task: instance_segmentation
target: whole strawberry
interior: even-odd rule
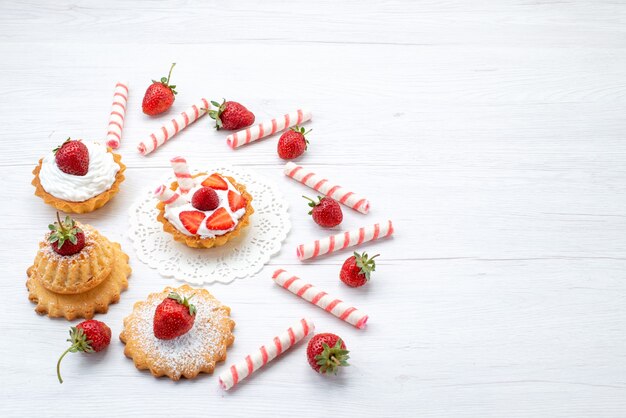
[[[170,340],[183,335],[189,331],[193,326],[195,320],[196,310],[195,306],[189,302],[193,295],[188,298],[180,295],[172,291],[165,300],[157,306],[154,317],[153,324],[153,328],[154,334],[157,338],[165,340]]]
[[[219,204],[219,198],[215,190],[209,187],[202,187],[193,194],[191,203],[194,208],[203,211],[208,211],[213,210],[217,208]]]
[[[71,327],[69,332],[70,336],[67,341],[71,342],[71,346],[61,355],[57,363],[57,375],[60,383],[64,383],[63,382],[60,372],[60,365],[63,358],[69,353],[81,352],[88,353],[99,352],[103,350],[110,344],[111,338],[111,330],[105,323],[95,320],[88,320],[80,323],[75,327]]]
[[[370,278],[371,272],[375,271],[375,262],[374,258],[379,256],[379,253],[369,258],[366,252],[360,254],[354,251],[354,255],[345,260],[340,271],[340,279],[347,285],[351,287],[358,287],[362,286],[368,282]]]
[[[68,216],[66,216],[65,220],[61,221],[59,213],[57,211],[57,222],[48,226],[51,232],[48,237],[48,241],[50,244],[53,251],[62,256],[69,256],[79,252],[85,247],[85,234],[76,224],[74,220]]]
[[[89,153],[87,147],[79,140],[71,140],[69,137],[64,143],[53,150],[55,154],[55,161],[59,169],[63,172],[71,175],[84,176],[88,173],[89,165]]]
[[[335,334],[329,333],[315,334],[309,342],[307,348],[307,358],[310,365],[316,372],[323,374],[337,374],[339,367],[350,366],[347,362],[349,358],[349,352],[341,338]]]
[[[306,136],[312,130],[306,131],[304,128],[297,126],[291,128],[282,134],[278,142],[277,150],[280,158],[287,160],[296,158],[303,154],[307,148],[309,142]]]
[[[145,93],[142,104],[142,109],[145,114],[152,116],[160,114],[168,110],[172,105],[175,99],[176,91],[175,92],[176,85],[171,85],[169,84],[172,71],[176,63],[173,63],[171,67],[167,78],[162,77],[160,81],[152,80],[152,84],[148,88]]]
[[[338,225],[342,222],[343,218],[342,210],[338,202],[331,198],[318,196],[318,202],[315,201],[306,196],[302,196],[309,201],[309,205],[312,209],[307,213],[312,216],[314,221],[319,225],[323,227],[333,227]]]
[[[210,101],[218,110],[211,110],[208,112],[210,117],[216,121],[216,129],[237,130],[252,125],[255,120],[255,115],[244,106],[237,102],[231,101],[227,101],[223,99],[222,105],[215,101]]]

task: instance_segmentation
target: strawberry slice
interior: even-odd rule
[[[199,228],[205,217],[204,213],[197,211],[184,211],[179,214],[179,218],[185,228],[192,234],[196,234]]]
[[[230,208],[232,212],[236,212],[238,210],[246,207],[246,201],[240,194],[230,190],[228,193],[228,200]]]
[[[215,173],[205,179],[202,183],[202,186],[212,188],[216,190],[227,190],[228,186],[226,182],[219,174]]]
[[[225,208],[221,207],[214,212],[206,221],[206,225],[209,230],[227,230],[231,228],[235,225],[232,219]]]

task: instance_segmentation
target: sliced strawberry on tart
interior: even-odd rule
[[[159,212],[158,220],[163,224],[164,230],[172,235],[176,241],[182,242],[192,248],[207,248],[223,245],[231,239],[239,235],[242,228],[249,224],[249,218],[254,211],[251,205],[252,197],[247,191],[245,186],[236,182],[234,178],[217,173],[201,173],[193,176],[193,182],[189,190],[183,193],[180,188],[178,182],[173,182],[165,194],[160,187],[158,197],[160,201],[157,205]]]

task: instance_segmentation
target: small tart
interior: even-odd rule
[[[102,236],[99,232],[90,226],[76,222],[76,226],[85,233],[85,246],[79,253],[69,256],[63,256],[58,254],[52,249],[47,236],[45,240],[41,242],[31,270],[31,275],[39,280],[44,287],[52,292],[60,294],[76,294],[85,292],[97,286],[108,277],[111,272],[113,264],[113,249],[110,241]]]
[[[216,363],[226,359],[226,350],[234,341],[233,331],[235,323],[230,317],[230,308],[222,304],[205,289],[197,289],[184,285],[178,288],[166,287],[162,292],[149,294],[147,300],[135,303],[132,313],[124,319],[124,327],[119,339],[126,344],[124,352],[127,357],[133,359],[135,366],[141,370],[149,370],[156,377],[167,376],[174,380],[178,380],[182,377],[193,379],[200,373],[213,373]],[[194,296],[191,301],[197,310],[193,327],[186,334],[171,340],[161,340],[155,337],[153,330],[153,321],[156,308],[173,291],[184,297]]]
[[[121,292],[128,288],[128,277],[131,273],[131,269],[128,263],[129,258],[121,249],[120,244],[109,242],[112,252],[112,262],[110,274],[97,286],[85,292],[74,294],[63,294],[52,292],[46,288],[32,266],[27,271],[28,278],[26,285],[29,292],[29,300],[36,304],[35,311],[40,314],[52,317],[64,317],[68,320],[79,318],[92,319],[95,313],[107,313],[109,304],[119,302]]]
[[[121,155],[113,153],[111,148],[107,146],[107,151],[113,155],[114,162],[120,166],[119,171],[116,173],[114,182],[109,189],[91,198],[81,202],[74,202],[58,198],[48,193],[43,187],[39,178],[39,174],[41,170],[43,159],[40,159],[38,164],[33,171],[34,177],[31,183],[35,188],[35,195],[43,199],[45,203],[49,204],[59,210],[70,213],[86,213],[91,212],[105,205],[114,195],[118,193],[120,185],[125,178],[124,173],[126,167],[121,161]]]
[[[253,198],[247,191],[245,186],[236,182],[234,178],[217,173],[222,177],[230,182],[246,201],[246,205],[245,212],[239,220],[233,230],[219,236],[203,238],[198,235],[186,235],[181,232],[171,223],[165,218],[165,203],[159,202],[156,207],[160,210],[156,219],[163,224],[163,230],[172,235],[176,241],[183,243],[192,248],[210,248],[216,246],[223,246],[230,240],[240,235],[242,229],[249,225],[249,218],[255,212],[251,204]],[[175,181],[171,184],[170,189],[176,191],[179,183]],[[193,176],[194,178],[207,175],[207,173],[199,173]]]

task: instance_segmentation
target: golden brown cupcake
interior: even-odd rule
[[[35,310],[40,314],[46,314],[51,317],[64,317],[69,320],[81,317],[89,319],[96,313],[107,313],[109,304],[117,302],[120,297],[120,293],[128,287],[127,279],[131,271],[128,262],[128,256],[123,253],[119,244],[111,242],[90,226],[78,223],[69,217],[62,221],[57,213],[58,221],[50,226],[51,231],[41,243],[33,264],[27,271],[28,279],[26,283],[29,293],[29,300],[37,304]]]
[[[112,152],[107,146],[96,142],[86,142],[68,139],[67,141],[40,160],[33,172],[34,176],[32,183],[35,187],[35,195],[41,197],[45,202],[62,211],[76,213],[85,213],[90,212],[103,206],[119,191],[119,187],[124,178],[125,165],[121,161],[121,156]]]
[[[230,308],[222,304],[205,289],[195,289],[187,285],[177,288],[167,287],[162,292],[149,294],[147,300],[135,303],[132,313],[124,319],[124,328],[120,336],[121,341],[126,344],[124,352],[127,357],[131,358],[138,369],[147,369],[156,377],[167,376],[174,380],[178,380],[182,377],[193,379],[200,373],[212,373],[217,362],[226,360],[226,348],[233,343],[234,337],[232,333],[235,323],[230,318]]]
[[[164,231],[172,235],[176,241],[183,243],[192,248],[209,248],[223,245],[240,234],[242,229],[248,225],[250,216],[255,212],[251,204],[253,199],[243,184],[237,183],[234,178],[216,173],[201,173],[193,176],[194,184],[187,193],[180,193],[179,183],[175,180],[168,189],[161,185],[155,192],[155,196],[160,200],[157,206],[159,213],[157,220],[163,224]]]

